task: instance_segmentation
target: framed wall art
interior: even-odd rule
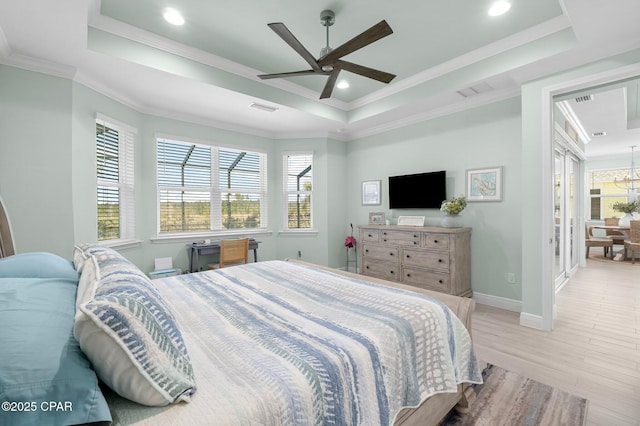
[[[385,213],[383,212],[372,212],[370,213],[369,214],[369,224],[382,225],[385,223]]]
[[[466,171],[466,200],[470,202],[497,201],[502,201],[502,167],[491,167],[493,168],[475,169]]]
[[[362,205],[381,205],[381,180],[373,180],[371,181],[366,181],[362,182]]]

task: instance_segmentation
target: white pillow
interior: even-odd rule
[[[111,249],[101,249],[93,255],[98,270],[93,275],[91,262],[85,262],[83,274],[88,273],[85,283],[94,284],[85,289],[79,288],[74,334],[101,380],[121,396],[144,405],[163,406],[179,401],[189,401],[196,388],[192,367],[180,329],[167,304],[148,278],[137,268],[118,253]]]

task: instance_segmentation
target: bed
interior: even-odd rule
[[[51,364],[56,373],[39,372],[44,378],[27,376],[33,360],[11,363],[10,371],[0,371],[0,396],[15,405],[14,410],[0,412],[0,423],[23,424],[72,424],[99,423],[119,425],[201,424],[230,425],[372,424],[435,425],[457,404],[463,409],[473,397],[469,384],[482,382],[469,333],[473,300],[426,291],[292,260],[260,262],[211,271],[150,280],[115,250],[87,244],[73,249],[73,262],[48,253],[19,254],[0,260],[0,298],[13,304],[16,292],[35,286],[35,290],[20,294],[19,301],[29,319],[36,311],[45,314],[30,332],[24,328],[17,334],[0,333],[0,357],[14,358],[27,352],[26,345],[39,345],[39,337],[24,343],[15,336],[36,333],[52,339],[51,331],[41,326],[52,314],[64,344],[47,344],[54,350],[35,350],[38,363]],[[60,385],[60,359],[68,357],[72,347],[74,356],[73,367],[83,371]],[[1,304],[0,321],[18,322],[6,304]],[[34,296],[47,289],[47,297]]]

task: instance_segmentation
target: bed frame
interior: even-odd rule
[[[2,197],[0,197],[0,258],[6,257],[15,254],[15,252],[9,219],[5,209]]]
[[[427,399],[418,408],[405,408],[398,413],[394,426],[421,426],[436,425],[454,408],[460,412],[467,412],[475,399],[475,390],[468,384],[460,384],[457,393],[447,393],[437,394]],[[471,336],[471,328],[472,314],[475,308],[475,303],[472,299],[431,291],[371,277],[364,277],[357,274],[318,265],[294,259],[287,258],[286,261],[303,264],[353,278],[364,279],[384,285],[420,293],[433,297],[446,304],[463,323]]]

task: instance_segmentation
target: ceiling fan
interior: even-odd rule
[[[386,83],[391,82],[395,75],[367,67],[342,60],[341,58],[380,39],[394,33],[387,22],[383,20],[335,49],[329,48],[329,27],[335,23],[335,13],[330,10],[324,10],[320,16],[322,25],[326,27],[327,37],[327,44],[320,54],[320,58],[316,60],[313,56],[296,38],[283,23],[271,23],[267,25],[301,56],[313,68],[308,70],[280,73],[257,75],[262,79],[267,79],[317,74],[329,76],[319,99],[330,97],[336,83],[340,71],[344,70]]]

